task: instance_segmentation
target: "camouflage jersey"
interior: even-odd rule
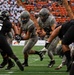
[[[21,24],[22,31],[26,32],[24,33],[30,32],[30,38],[32,38],[37,37],[36,33],[36,29],[34,23],[30,18],[29,20],[26,24],[22,24],[22,21]]]
[[[51,34],[50,33],[51,30],[52,32],[51,26],[56,23],[55,17],[51,14],[50,16],[49,14],[49,16],[46,20],[45,22],[42,22],[40,18],[40,17],[37,19],[39,26],[44,29],[47,35]]]

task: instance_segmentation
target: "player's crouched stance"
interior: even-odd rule
[[[46,42],[48,38],[54,29],[55,29],[56,23],[55,17],[53,16],[47,8],[42,8],[39,12],[39,16],[37,20],[38,21],[38,25],[39,29],[38,27],[37,30],[38,36],[44,38],[44,39]],[[46,49],[45,47],[40,51],[43,52],[45,54],[47,52],[50,59],[48,66],[50,68],[51,66],[52,68],[55,63],[55,61],[54,56],[52,51],[55,49],[57,42],[57,41],[54,40],[50,46],[49,49]],[[53,45],[55,47],[52,47],[52,45]],[[55,41],[55,43],[53,42]],[[52,44],[56,44],[54,45]]]
[[[20,34],[23,40],[25,40],[25,42],[23,50],[24,60],[22,64],[22,65],[28,67],[26,66],[30,66],[28,64],[28,60],[29,54],[35,54],[36,56],[36,54],[40,57],[40,61],[44,60],[43,59],[42,54],[40,51],[32,50],[32,48],[36,43],[38,41],[38,37],[36,33],[36,27],[34,22],[33,21],[32,19],[31,21],[30,14],[26,9],[25,11],[21,12],[19,19],[19,20],[21,27],[20,26],[21,31]]]
[[[46,46],[47,50],[52,40],[57,36],[59,36],[59,37],[62,41],[62,46],[63,52],[66,57],[68,63],[67,64],[67,70],[65,71],[69,72],[69,70],[71,74],[69,75],[74,75],[74,54],[72,59],[70,53],[71,55],[71,49],[69,47],[70,44],[74,42],[74,34],[73,36],[74,28],[74,19],[73,19],[69,21],[64,23],[63,25],[57,27],[52,33],[49,38],[47,44],[46,42],[45,48]]]
[[[10,32],[12,28],[13,28],[13,29],[15,32],[16,35],[17,33],[16,37],[18,34],[18,30],[16,26],[11,24],[11,22],[9,20],[9,12],[5,11],[1,11],[0,14],[0,48],[2,51],[2,52],[6,53],[8,57],[12,58],[16,63],[20,70],[23,71],[24,69],[21,63],[17,57],[13,52],[8,42],[7,41],[6,36],[5,35]]]

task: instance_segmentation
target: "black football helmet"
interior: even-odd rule
[[[0,19],[5,20],[9,20],[9,12],[7,11],[1,11],[0,14]]]

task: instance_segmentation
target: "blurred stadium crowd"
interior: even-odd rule
[[[18,23],[18,19],[19,15],[24,9],[23,7],[18,5],[17,0],[1,0],[0,3],[0,11],[6,10],[9,11],[10,15],[10,21],[13,23],[17,24]]]
[[[25,6],[25,10],[26,9],[30,12],[34,14],[37,14],[40,9],[44,7],[48,8],[53,15],[55,16],[56,20],[58,23],[59,24],[60,24],[68,20],[70,20],[69,15],[68,17],[67,12],[65,8],[66,7],[62,7],[64,6],[58,4],[57,2],[53,2],[53,0],[21,0],[23,5]],[[74,0],[68,0],[69,3],[72,8],[73,12],[74,10]]]

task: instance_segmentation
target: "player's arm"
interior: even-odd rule
[[[28,40],[30,37],[30,32],[29,31],[25,32],[27,33],[21,34],[23,40]]]
[[[56,24],[53,24],[51,27],[52,31],[50,33],[51,35],[56,26]]]
[[[56,26],[56,21],[54,17],[51,21],[51,28],[52,32],[51,30],[50,35],[55,28]]]
[[[15,33],[15,40],[17,40],[17,42],[20,42],[21,38],[20,34],[16,25],[12,24],[12,27]]]
[[[68,0],[63,0],[63,4],[70,18],[70,19],[74,19],[74,13],[73,13],[71,8],[69,4],[68,5]]]
[[[39,37],[44,37],[46,34],[46,32],[44,31],[45,30],[40,27],[37,27],[37,28],[36,32]]]
[[[56,36],[57,37],[61,28],[61,26],[60,26],[56,28],[52,33],[48,39],[48,41],[46,41],[45,48],[48,49],[50,44],[53,40]]]
[[[29,25],[27,31],[26,30],[25,35],[22,35],[22,37],[24,40],[28,40],[32,35],[34,31],[35,28],[34,25]]]
[[[61,28],[61,26],[60,26],[56,28],[52,33],[48,39],[48,42],[52,42],[53,39],[57,36],[58,36],[59,32]]]
[[[53,24],[51,27],[52,31],[55,29],[56,25],[57,24]]]
[[[20,34],[16,25],[12,24],[12,27],[15,33],[16,34]]]

